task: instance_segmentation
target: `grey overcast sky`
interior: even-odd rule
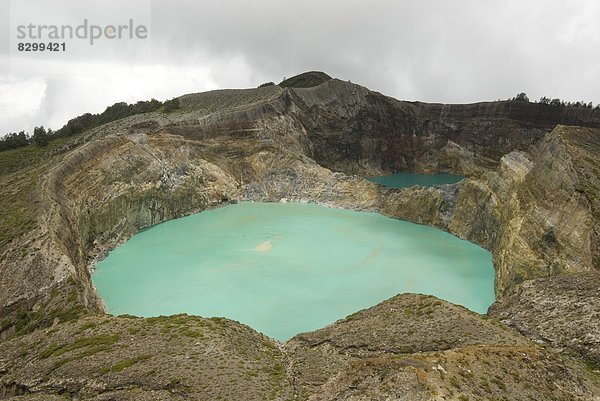
[[[600,103],[600,0],[414,0],[328,0],[138,0],[134,1],[46,0],[0,0],[0,134],[23,129],[31,131],[36,124],[57,129],[70,118],[85,112],[102,112],[105,107],[118,101],[135,102],[153,97],[162,100],[186,93],[213,89],[254,87],[266,81],[276,82],[306,70],[322,70],[335,77],[354,82],[399,99],[452,103],[464,103],[512,97],[519,92],[525,92],[533,99],[546,96]],[[149,25],[150,37],[139,41],[108,41],[92,46],[83,41],[67,43],[70,48],[63,54],[52,56],[17,53],[15,36],[17,24],[60,24],[81,22],[84,18],[106,25],[131,20]]]

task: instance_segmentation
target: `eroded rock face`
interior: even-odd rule
[[[501,157],[514,150],[527,151],[558,124],[594,127],[600,127],[600,113],[587,109],[557,109],[547,105],[524,102],[486,102],[467,105],[449,105],[414,102],[401,102],[359,86],[336,80],[332,80],[324,84],[313,88],[295,90],[290,93],[298,108],[304,111],[303,123],[307,128],[314,152],[311,156],[320,164],[337,171],[342,171],[348,174],[377,174],[402,170],[434,172],[447,171],[470,175],[480,171],[480,167],[491,168],[496,167]]]
[[[530,344],[528,340],[494,320],[486,320],[481,316],[466,309],[440,300],[432,296],[412,294],[402,294],[368,309],[358,312],[327,327],[310,333],[299,334],[287,342],[284,349],[291,359],[290,369],[294,378],[298,392],[305,395],[314,392],[328,380],[360,360],[390,355],[400,355],[432,351],[439,351],[471,345],[491,344],[516,346]]]
[[[581,273],[561,275],[542,279],[527,281],[515,288],[512,292],[495,303],[490,309],[490,314],[537,342],[548,346],[558,351],[582,358],[600,371],[600,272]]]
[[[574,127],[559,126],[541,140],[530,154],[517,151],[510,153],[503,157],[497,170],[486,173],[483,179],[466,181],[460,184],[454,214],[448,227],[451,232],[482,245],[493,252],[496,273],[496,293],[501,296],[513,286],[525,280],[559,274],[595,270],[600,262],[598,248],[600,221],[598,213],[599,174],[594,164],[600,151],[600,133],[596,130]]]
[[[319,391],[308,399],[312,401],[326,401],[389,399],[405,401],[478,400],[490,399],[529,400],[556,400],[563,399],[586,400],[598,400],[600,395],[596,379],[583,373],[576,363],[563,361],[550,353],[533,347],[512,347],[472,346],[435,353],[426,353],[407,356],[384,356],[358,361],[326,383]]]

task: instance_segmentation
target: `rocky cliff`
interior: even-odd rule
[[[496,167],[502,156],[514,150],[528,150],[558,124],[600,128],[600,112],[589,109],[561,109],[547,105],[513,101],[488,102],[465,105],[428,104],[416,102],[401,102],[359,86],[337,80],[333,80],[314,88],[298,89],[290,93],[291,102],[304,112],[301,120],[306,128],[313,147],[312,157],[320,164],[333,170],[364,175],[386,173],[405,170],[430,172],[449,171],[470,176],[481,170],[477,167]]]
[[[490,314],[537,342],[550,347],[560,352],[564,352],[584,359],[591,368],[600,369],[600,305],[597,301],[600,288],[600,271],[563,275],[528,281],[519,286],[496,303],[490,310]]]
[[[225,90],[181,96],[181,109],[172,113],[156,112],[132,116],[94,129],[74,138],[53,141],[46,149],[32,147],[0,153],[0,338],[30,343],[55,332],[39,333],[40,328],[54,327],[59,344],[86,331],[59,323],[103,312],[102,303],[91,286],[90,272],[98,258],[142,229],[170,219],[240,200],[278,201],[282,199],[309,201],[339,207],[372,211],[441,228],[490,249],[493,253],[498,298],[530,279],[597,270],[600,266],[600,216],[599,195],[600,113],[585,109],[564,109],[524,102],[498,102],[469,105],[440,105],[398,101],[353,84],[333,79],[310,88],[284,88],[275,85],[251,90]],[[456,361],[484,355],[501,364],[520,352],[539,362],[529,373],[562,364],[554,354],[528,348],[533,345],[515,340],[510,343],[516,349],[463,348],[481,343],[458,343],[451,330],[437,330],[436,346],[415,342],[407,352],[444,350],[444,356]],[[10,367],[0,369],[0,398],[25,392],[59,393],[68,387],[38,385],[40,370],[28,375],[30,363],[54,373],[36,352],[1,356]],[[469,177],[458,184],[431,188],[389,189],[370,183],[363,177],[400,170],[451,172]],[[280,375],[292,375],[292,388],[308,397],[336,373],[342,375],[320,397],[345,398],[333,390],[345,383],[342,369],[356,369],[354,356],[340,365],[336,359],[328,373],[307,385],[296,381],[305,376],[289,367]],[[365,331],[360,344],[340,346],[354,348],[404,349],[397,332],[382,332],[377,342]],[[377,358],[369,366],[375,376],[406,363],[368,351],[359,358]],[[146,320],[115,319],[101,315],[90,322],[106,321],[109,335],[115,325],[133,331]],[[354,330],[367,330],[367,318],[357,327],[340,323],[336,337],[350,339]],[[139,387],[156,388],[165,398],[183,392],[149,380]],[[403,367],[420,376],[419,365],[432,363],[435,353]],[[586,383],[576,389],[568,383],[570,397],[578,397],[596,391]],[[275,398],[287,398],[288,386],[281,383],[268,388]],[[290,342],[285,349],[315,348],[303,337]],[[458,325],[467,325],[465,320],[452,321],[462,312],[449,307],[443,316]],[[131,386],[131,382],[116,386],[105,385],[89,397]],[[459,397],[456,390],[441,390],[439,379],[433,380],[436,393]],[[79,395],[96,375],[84,370],[85,384],[71,393]],[[116,356],[106,357],[104,348],[94,353],[117,365]],[[488,332],[484,323],[477,321],[474,333]],[[489,346],[507,346],[495,335]],[[592,291],[587,302],[596,303],[600,295]],[[126,347],[131,345],[115,341],[105,347]],[[176,354],[180,343],[166,346]],[[146,341],[134,333],[131,341]],[[328,347],[341,347],[327,339]],[[381,380],[398,380],[385,374]],[[80,318],[75,325],[86,325]]]

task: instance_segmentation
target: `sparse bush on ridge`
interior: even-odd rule
[[[173,99],[165,101],[163,104],[163,110],[168,113],[180,108],[180,102],[178,98],[173,98]]]
[[[150,101],[140,101],[134,104],[128,104],[124,102],[116,103],[108,107],[104,112],[97,114],[86,113],[70,120],[61,128],[55,131],[50,129],[46,131],[43,126],[39,127],[35,127],[33,135],[22,131],[18,133],[8,133],[4,138],[0,138],[0,151],[18,148],[30,145],[45,146],[52,140],[58,138],[74,136],[85,131],[116,120],[133,115],[145,113],[158,110],[164,103],[152,98]]]
[[[519,93],[512,99],[510,100],[516,101],[520,101],[529,102],[529,100],[528,96],[524,93]]]
[[[0,151],[2,151],[21,147],[29,145],[29,138],[25,131],[20,131],[19,133],[13,132],[15,133],[10,133],[0,140]]]
[[[589,109],[600,110],[600,103],[594,107],[592,102],[579,101],[575,102],[566,102],[558,98],[550,98],[543,95],[538,102],[533,102],[531,103],[536,103],[548,105],[556,107],[567,108],[585,108]],[[525,93],[519,93],[514,97],[507,100],[512,101],[516,101],[531,102]]]
[[[41,127],[35,127],[33,131],[33,135],[31,138],[31,142],[36,145],[42,147],[47,146],[47,145],[49,141],[49,137],[52,133],[52,131],[47,132],[43,126],[39,126]]]

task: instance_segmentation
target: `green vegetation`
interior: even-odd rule
[[[128,330],[129,334],[134,335],[138,333],[141,329],[142,328],[136,327],[130,327],[126,330]]]
[[[364,309],[355,312],[349,315],[344,318],[345,321],[350,321],[354,320],[361,315],[362,312],[364,312]]]
[[[134,104],[129,104],[122,102],[116,103],[108,107],[104,112],[97,114],[86,113],[82,115],[69,120],[67,124],[56,132],[54,136],[57,137],[71,136],[99,126],[117,120],[133,115],[145,113],[154,111],[161,107],[162,103],[154,98],[149,101],[140,101]]]
[[[529,100],[528,96],[524,93],[519,93],[511,100],[516,101],[520,101],[529,102]]]
[[[202,338],[205,336],[201,333],[187,328],[182,328],[184,329],[180,329],[180,333],[187,337],[194,338]]]
[[[169,113],[176,110],[180,108],[180,102],[178,98],[173,98],[173,99],[165,101],[163,104],[163,110],[168,113]]]
[[[2,204],[5,206],[0,213],[0,247],[19,235],[32,229],[36,226],[37,222],[35,215],[27,206],[27,202],[19,202],[20,200],[9,204]],[[33,177],[31,180],[28,184],[35,184]],[[34,185],[28,185],[29,190]],[[22,254],[21,256],[26,256]]]
[[[54,370],[68,363],[75,361],[79,361],[83,358],[91,356],[99,352],[106,351],[110,349],[111,344],[104,344],[88,348],[72,356],[62,359],[58,360],[54,365]]]
[[[60,147],[70,140],[66,138],[62,138],[51,141],[48,146],[41,148],[37,146],[29,146],[21,147],[4,151],[0,151],[0,176],[4,176],[12,172],[37,164],[41,161],[46,159],[54,153],[56,153]]]
[[[29,145],[29,139],[25,131],[22,131],[18,133],[8,133],[4,138],[0,139],[0,151],[17,148]]]
[[[43,126],[39,126],[41,127],[35,127],[34,130],[33,137],[32,135],[31,142],[35,145],[41,147],[47,146],[49,141],[49,137],[53,134],[51,130],[48,133]]]
[[[600,103],[594,107],[592,102],[579,101],[575,102],[566,102],[558,98],[550,98],[543,95],[537,103],[551,106],[559,108],[585,108],[589,109],[600,110]],[[525,102],[530,102],[530,100],[526,93],[520,93],[508,101]]]
[[[584,361],[585,366],[584,368],[588,373],[592,374],[597,377],[600,378],[600,366],[596,366],[593,362],[589,361]]]
[[[191,319],[194,319],[195,317],[184,314],[177,314],[179,315],[165,316],[163,315],[156,317],[145,318],[145,322],[151,324],[159,324],[180,325],[184,325],[191,321]],[[197,318],[200,320],[202,318]]]
[[[80,327],[80,331],[83,331],[89,329],[94,328],[98,325],[94,322],[86,322]]]
[[[101,373],[105,374],[112,372],[114,373],[119,372],[134,365],[139,362],[145,361],[151,357],[151,355],[144,354],[144,355],[139,356],[123,360],[116,364],[110,367],[106,367],[101,369]]]
[[[43,158],[47,157],[51,147],[41,148],[34,146],[0,152],[0,248],[13,239],[34,228],[37,224],[37,213],[36,209],[37,197],[36,191],[39,175],[34,169],[28,169],[24,168],[36,163]],[[24,169],[16,176],[8,176],[13,172],[21,168]]]
[[[61,287],[54,288],[50,293],[49,299],[37,310],[21,310],[12,320],[8,318],[4,319],[1,327],[0,332],[6,331],[12,328],[9,337],[15,337],[30,331],[36,328],[51,326],[55,321],[64,322],[70,321],[80,317],[87,312],[84,307],[78,302],[78,293],[77,284],[74,278],[71,277],[65,281]]]
[[[40,358],[44,359],[53,356],[59,356],[72,351],[82,348],[94,347],[95,348],[101,347],[103,348],[112,345],[119,340],[119,335],[100,335],[93,337],[76,339],[72,344],[51,344],[45,351],[40,354]]]
[[[284,372],[284,367],[280,364],[276,364],[273,368],[272,374],[273,376],[276,380],[280,380],[283,378]]]
[[[273,82],[267,82],[265,83],[264,83],[258,86],[258,88],[262,88],[270,86],[274,86],[276,84]]]
[[[303,73],[287,79],[285,79],[278,85],[282,87],[299,88],[307,88],[317,86],[332,79],[330,76],[322,72],[316,71],[312,71]]]
[[[170,108],[174,106],[173,102],[175,99],[163,103],[155,99],[148,101],[139,101],[134,104],[128,104],[125,102],[118,102],[107,108],[104,112],[97,114],[86,113],[69,120],[66,125],[55,131],[50,130],[46,131],[43,126],[34,128],[34,132],[32,136],[24,131],[17,133],[8,133],[4,138],[0,138],[0,152],[12,149],[25,147],[32,145],[42,147],[46,146],[49,142],[58,138],[70,137],[99,126],[114,121],[133,115],[155,111],[168,102],[172,102]],[[178,109],[178,100],[176,103]]]

